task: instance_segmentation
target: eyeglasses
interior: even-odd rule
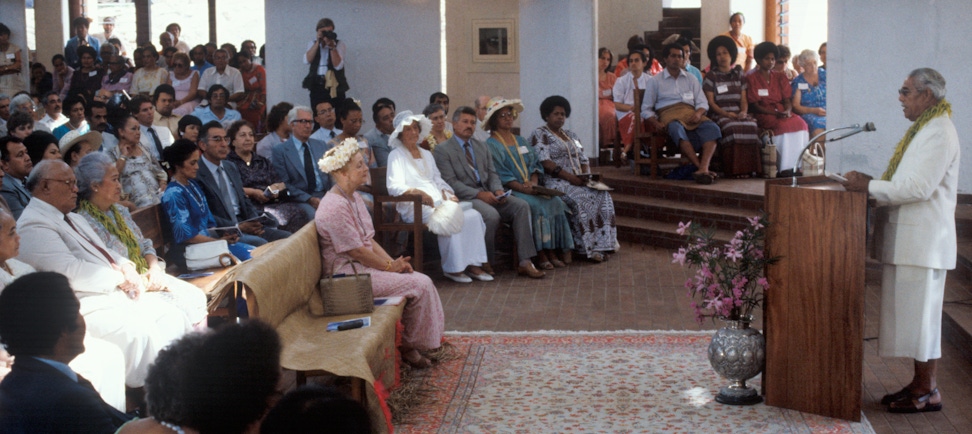
[[[908,88],[904,88],[904,87],[898,90],[899,95],[906,97],[910,94],[912,90]],[[918,91],[920,90],[916,90],[916,92]]]
[[[512,111],[508,111],[510,112],[504,112],[500,113],[496,116],[501,119],[510,118],[516,119],[516,113]]]
[[[307,119],[297,119],[291,122],[294,123],[298,123],[306,125],[309,125],[313,123],[313,120]]]
[[[218,143],[225,142],[229,140],[229,136],[210,136],[207,140],[207,142],[211,142]]]
[[[185,67],[186,65],[187,64],[181,63],[173,63],[173,67]]]
[[[318,111],[318,115],[329,113],[333,113],[335,110],[333,107],[331,108],[325,109]]]
[[[59,99],[51,99],[47,101],[46,104],[52,104],[61,103],[61,100]]]
[[[76,179],[69,179],[65,180],[49,178],[44,178],[44,180],[53,181],[57,182],[58,183],[62,183],[70,188],[72,188],[76,186]]]

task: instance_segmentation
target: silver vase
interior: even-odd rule
[[[734,405],[750,405],[762,402],[762,398],[755,389],[746,385],[746,380],[753,378],[763,370],[765,359],[765,338],[758,330],[750,328],[751,316],[736,320],[721,318],[726,322],[726,326],[717,330],[708,348],[708,356],[711,366],[721,376],[733,382],[729,385],[722,387],[715,399],[719,403]]]

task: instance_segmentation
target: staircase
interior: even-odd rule
[[[956,270],[948,272],[947,277],[943,310],[943,338],[961,349],[964,354],[972,361],[972,204],[967,203],[957,205],[956,216],[956,227],[958,235],[958,250]]]
[[[646,42],[651,48],[657,59],[662,64],[661,53],[663,40],[673,34],[685,35],[688,31],[693,37],[692,39],[698,47],[703,48],[700,37],[701,35],[701,8],[663,8],[663,18],[659,23],[657,32],[645,32],[644,38]],[[693,52],[691,59],[691,64],[701,69],[701,53]]]

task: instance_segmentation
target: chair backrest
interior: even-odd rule
[[[634,100],[632,112],[634,113],[634,137],[639,138],[644,136],[644,123],[641,118],[641,109],[645,92],[645,89],[636,89],[634,92]]]
[[[301,229],[287,238],[279,241],[279,245],[252,259],[237,266],[233,271],[233,280],[243,283],[251,290],[256,299],[256,312],[250,311],[251,317],[258,317],[275,328],[289,315],[299,309],[304,309],[315,298],[319,301],[318,287],[322,272],[322,262],[316,225],[312,220]]]
[[[143,237],[152,241],[153,246],[156,250],[159,257],[164,257],[165,243],[166,243],[162,224],[161,213],[162,212],[160,204],[140,208],[131,213],[133,220],[142,232]]]
[[[373,195],[378,196],[388,196],[387,185],[387,167],[377,167],[370,169],[371,182]]]

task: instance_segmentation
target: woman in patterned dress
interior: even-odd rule
[[[737,144],[759,144],[757,122],[748,115],[747,84],[740,67],[735,65],[738,53],[735,42],[729,37],[724,35],[713,38],[707,46],[707,52],[712,66],[703,83],[703,89],[709,104],[709,117],[720,126],[722,137],[719,142],[720,146],[731,146]]]
[[[811,137],[821,133],[826,129],[826,70],[817,66],[818,60],[817,53],[812,50],[805,50],[797,56],[797,60],[804,72],[795,78],[791,84],[793,95],[793,110],[800,115],[809,126]]]
[[[167,177],[159,163],[153,155],[144,149],[140,143],[141,134],[139,124],[133,115],[116,121],[115,129],[118,140],[118,145],[109,151],[109,155],[116,160],[116,164],[121,177],[123,189],[122,200],[133,203],[135,207],[141,207],[160,204],[161,192],[165,190]]]
[[[545,99],[540,106],[541,117],[548,123],[535,130],[530,139],[530,143],[535,149],[546,174],[544,181],[544,186],[566,193],[561,198],[570,210],[569,219],[576,252],[597,263],[607,260],[607,254],[618,247],[614,205],[609,192],[588,187],[587,180],[583,175],[590,172],[589,161],[576,134],[562,127],[570,114],[570,104],[563,96],[552,96]]]
[[[158,66],[160,55],[152,44],[142,47],[141,57],[143,62],[142,66],[135,71],[130,89],[130,93],[134,95],[139,94],[147,96],[151,96],[154,92],[156,87],[161,84],[170,84],[168,71]]]
[[[334,186],[322,199],[315,216],[324,270],[332,270],[335,274],[353,272],[349,259],[359,262],[358,270],[371,275],[373,291],[376,297],[403,296],[406,300],[402,321],[404,328],[402,335],[402,358],[414,367],[425,368],[431,366],[431,361],[420,353],[439,348],[443,337],[444,323],[444,313],[437,291],[431,279],[422,273],[414,272],[407,257],[391,258],[383,248],[372,240],[375,233],[372,220],[361,197],[355,190],[364,182],[369,171],[355,139],[347,139],[340,145],[329,150],[318,163],[322,171],[329,173],[334,181]]]

